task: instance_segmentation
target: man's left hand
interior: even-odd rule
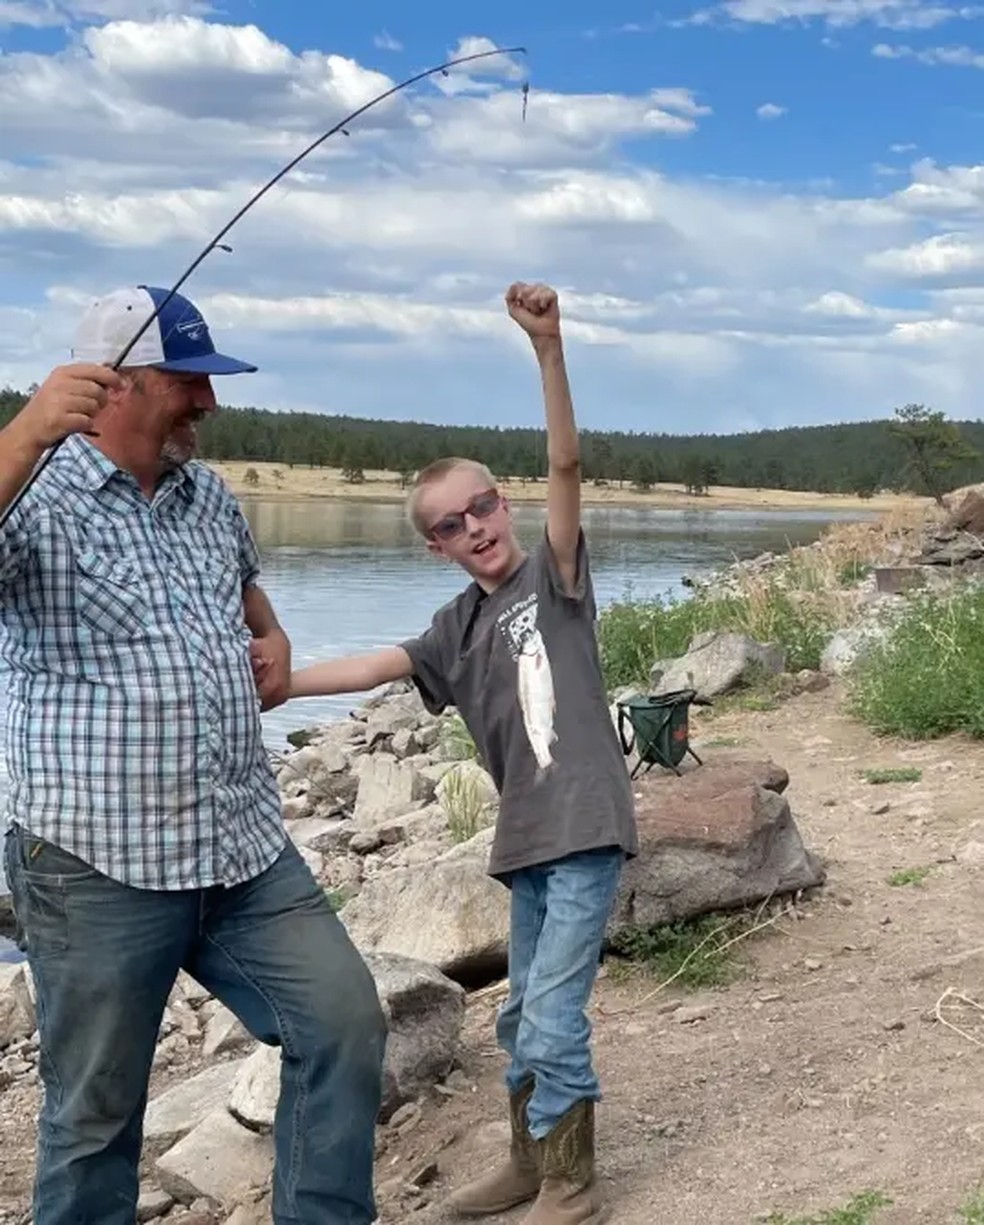
[[[291,648],[289,638],[282,632],[278,630],[261,638],[252,638],[250,650],[257,690],[263,711],[277,707],[286,701],[289,695],[289,685],[291,673]]]

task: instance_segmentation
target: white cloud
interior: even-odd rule
[[[974,18],[983,11],[979,6],[933,3],[929,0],[724,0],[714,7],[700,10],[690,21],[700,23],[727,20],[748,24],[769,25],[819,22],[833,28],[849,27],[865,23],[892,29],[930,29],[952,20]]]
[[[873,271],[915,280],[948,278],[984,272],[984,240],[970,241],[965,236],[957,234],[941,234],[903,248],[892,248],[869,255],[867,264]]]
[[[391,35],[384,29],[380,34],[376,35],[373,40],[375,46],[382,50],[393,52],[401,52],[404,45]]]
[[[205,0],[0,0],[0,28],[19,25],[34,28],[67,27],[77,23],[128,18],[135,21],[150,21],[178,14],[205,15],[212,11],[212,5]]]
[[[756,113],[759,118],[766,121],[778,119],[783,115],[787,113],[787,108],[783,106],[768,102],[758,107]]]
[[[895,45],[880,43],[872,47],[872,54],[878,58],[893,59],[912,59],[929,66],[946,66],[984,69],[984,54],[966,46],[934,47],[918,49],[902,44]]]
[[[261,375],[221,385],[227,401],[396,416],[529,424],[536,419],[536,387],[527,346],[502,309],[502,291],[515,277],[548,278],[560,289],[583,424],[660,429],[657,406],[670,402],[693,430],[875,414],[911,398],[974,406],[977,352],[984,335],[984,296],[967,296],[984,271],[984,167],[915,162],[891,192],[853,197],[819,185],[804,187],[679,175],[660,168],[660,148],[697,132],[715,102],[676,80],[643,93],[561,92],[549,78],[531,91],[525,122],[522,113],[523,61],[498,58],[377,107],[267,195],[229,236],[234,253],[211,255],[185,289],[205,308],[228,350],[258,360]],[[0,380],[24,386],[64,355],[81,303],[115,284],[141,280],[167,285],[261,182],[333,121],[391,81],[383,72],[330,52],[289,49],[257,25],[234,25],[183,13],[148,24],[126,19],[85,29],[60,54],[0,56]],[[456,50],[488,49],[488,41],[471,35]]]

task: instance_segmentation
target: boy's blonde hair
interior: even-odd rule
[[[467,468],[472,470],[492,487],[496,484],[495,478],[487,466],[478,461],[463,457],[445,457],[432,462],[417,473],[408,496],[406,508],[409,520],[416,531],[425,537],[427,533],[427,526],[421,518],[419,510],[420,495],[423,488],[438,481],[452,471],[461,468]]]

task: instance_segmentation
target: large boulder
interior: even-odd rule
[[[645,928],[709,913],[755,904],[767,898],[822,884],[826,876],[819,859],[804,846],[784,793],[789,775],[773,762],[726,760],[705,765],[680,777],[652,772],[635,782],[640,855],[625,866],[609,931],[633,927]]]
[[[509,930],[509,892],[488,875],[488,858],[494,831],[491,826],[464,842],[458,843],[430,862],[393,868],[366,881],[359,894],[340,910],[341,918],[357,946],[364,952],[389,952],[431,963],[453,978],[463,981],[502,972],[506,964]]]
[[[374,978],[388,1027],[380,1120],[386,1122],[399,1107],[449,1075],[456,1052],[465,1010],[465,991],[431,965],[388,954],[367,954],[366,961]],[[230,1094],[229,1110],[239,1123],[254,1131],[268,1132],[272,1127],[280,1086],[281,1049],[262,1045],[244,1064]]]
[[[780,674],[785,668],[784,652],[775,644],[762,644],[742,633],[709,631],[695,636],[689,644],[686,655],[672,660],[658,661],[652,666],[650,681],[651,691],[655,694],[663,694],[683,689],[695,689],[699,698],[712,698],[765,677]]]

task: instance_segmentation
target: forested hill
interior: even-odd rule
[[[869,494],[878,489],[914,489],[926,492],[911,464],[912,450],[894,421],[887,419],[858,423],[801,427],[741,434],[692,436],[583,431],[582,454],[585,479],[629,481],[645,487],[657,482],[680,482],[697,491],[713,485]],[[200,435],[201,454],[205,459],[258,461],[340,468],[356,474],[367,468],[410,474],[440,455],[456,454],[479,457],[498,475],[525,478],[545,475],[545,438],[542,430],[447,426],[307,413],[283,413],[260,409],[227,408],[204,422]],[[949,488],[984,479],[984,422],[961,422],[952,431],[966,446],[956,449],[947,465],[946,483]],[[4,424],[26,401],[25,394],[8,389],[0,391],[0,424]]]

